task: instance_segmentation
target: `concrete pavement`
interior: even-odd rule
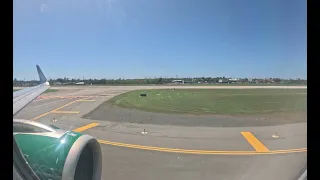
[[[77,97],[70,99],[56,98],[37,100],[30,104],[13,118],[32,119],[47,124],[53,124],[63,129],[72,130],[93,123],[98,123],[98,126],[87,129],[83,132],[93,136],[100,140],[113,143],[101,143],[103,154],[103,179],[210,179],[288,179],[293,179],[305,165],[307,159],[306,146],[307,148],[306,122],[276,126],[254,127],[192,127],[168,125],[141,124],[103,120],[92,120],[80,118],[109,98],[128,90],[119,88],[96,88],[76,89],[48,93],[45,95],[76,96],[98,96],[94,98]],[[254,137],[271,152],[281,152],[279,150],[292,150],[282,153],[260,154],[256,151]],[[192,154],[184,153],[188,151],[174,151],[175,149],[190,150],[198,150]],[[253,137],[246,137],[240,132],[250,132]],[[219,155],[217,151],[228,152],[232,154]],[[209,151],[215,152],[211,154],[201,153]],[[51,120],[54,118],[58,119],[54,124]],[[240,151],[244,151],[244,154],[236,154]],[[150,147],[157,147],[157,149],[150,149]],[[298,149],[301,151],[294,151],[291,149]],[[169,151],[163,152],[166,147]],[[144,130],[148,133],[143,134]]]

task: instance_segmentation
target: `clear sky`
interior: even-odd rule
[[[48,78],[56,78],[66,76],[70,78],[120,78],[169,77],[217,76],[238,77],[267,77],[306,78],[307,67],[306,38],[306,1],[302,0],[26,0],[14,0],[14,17],[13,57],[14,77],[21,79],[38,79],[35,65],[39,64]]]

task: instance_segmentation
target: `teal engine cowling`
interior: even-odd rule
[[[19,132],[15,132],[14,136],[18,146],[26,161],[40,179],[65,180],[80,180],[84,179],[101,180],[102,162],[101,149],[98,141],[94,138],[88,135],[85,135],[81,133],[69,131],[54,130],[50,132],[31,133]]]

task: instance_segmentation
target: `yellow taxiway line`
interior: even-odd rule
[[[74,103],[79,101],[80,100],[77,100],[73,101],[62,106],[48,112],[42,114],[30,120],[36,120],[49,114],[53,112],[59,111],[61,109]]]
[[[86,125],[78,128],[72,131],[78,132],[81,132],[94,127],[100,125],[97,123],[93,123]]]
[[[34,100],[38,101],[43,100],[47,100],[52,99],[57,97],[55,97],[41,96],[40,97],[42,98],[36,99]]]
[[[275,150],[271,151],[267,149],[268,148],[263,149],[263,145],[261,146],[262,143],[259,144],[257,139],[252,135],[251,137],[247,131],[244,135],[249,135],[245,138],[249,138],[251,142],[255,145],[256,151],[226,151],[204,150],[193,150],[174,148],[168,148],[160,147],[148,146],[132,144],[128,144],[124,143],[108,141],[104,140],[98,140],[99,143],[109,145],[121,147],[131,148],[143,150],[148,150],[164,152],[179,153],[191,154],[206,155],[256,155],[279,154],[292,153],[303,152],[307,152],[307,148],[294,149],[280,150]],[[97,126],[100,125],[97,123],[92,123],[85,126],[78,128],[72,131],[81,132]]]
[[[282,150],[277,150],[265,152],[249,151],[224,151],[204,150],[191,150],[185,149],[171,148],[167,148],[150,146],[146,146],[130,144],[115,142],[108,141],[102,140],[98,140],[99,143],[109,145],[122,147],[138,149],[146,150],[150,150],[163,152],[180,153],[189,154],[208,155],[256,155],[279,154],[292,153],[303,152],[307,152],[307,148],[294,149]]]
[[[241,132],[241,133],[244,137],[249,143],[256,151],[257,152],[269,152],[270,150],[263,145],[251,132]]]
[[[282,150],[269,150],[257,139],[249,132],[242,132],[242,134],[247,140],[255,149],[257,151],[225,151],[203,150],[193,150],[173,148],[156,147],[152,146],[147,146],[131,144],[122,143],[103,140],[98,140],[99,143],[109,145],[121,147],[131,148],[144,150],[148,150],[164,152],[179,153],[191,154],[206,155],[256,155],[279,154],[292,153],[303,152],[307,152],[307,148],[292,149]],[[76,100],[66,104],[51,111],[42,114],[32,119],[33,120],[35,120],[45,116],[51,113],[55,113],[60,111],[59,110],[76,102],[82,101],[88,99],[79,99],[81,100]],[[72,131],[78,132],[81,132],[97,126],[100,125],[97,123],[92,123],[78,128]]]

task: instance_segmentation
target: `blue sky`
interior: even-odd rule
[[[301,0],[154,0],[14,0],[14,12],[13,63],[14,77],[21,79],[37,79],[35,64],[40,65],[47,77],[52,78],[64,77],[75,78],[120,78],[169,77],[217,76],[238,77],[268,77],[307,78],[306,29],[306,2]]]

